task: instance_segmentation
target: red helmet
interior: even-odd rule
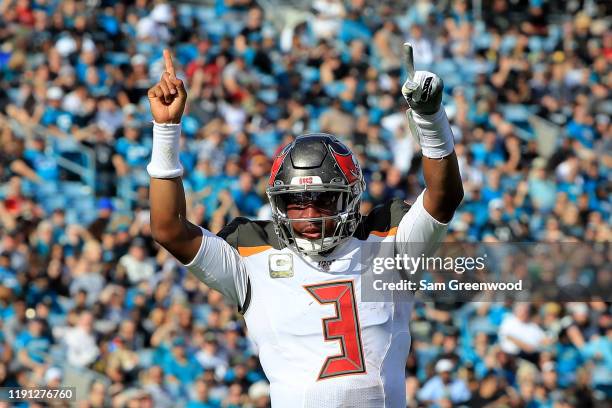
[[[361,170],[356,158],[349,148],[332,135],[321,133],[301,135],[293,142],[285,147],[275,159],[272,168],[268,186],[266,191],[272,208],[272,216],[277,234],[283,243],[305,255],[323,255],[353,235],[360,219],[360,203],[365,184]],[[331,215],[313,218],[288,219],[286,212],[288,204],[297,201],[315,202],[318,207],[325,207]],[[321,222],[324,227],[320,238],[310,240],[297,236],[291,223],[297,222],[308,221]],[[325,231],[325,221],[331,219],[335,221],[333,231]]]

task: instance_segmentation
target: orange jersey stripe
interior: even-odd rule
[[[397,231],[397,227],[394,227],[386,231],[374,231],[370,232],[370,234],[375,235],[379,237],[385,237],[391,235],[391,236],[395,235]]]
[[[273,247],[269,245],[261,245],[263,246],[243,247],[238,247],[238,251],[241,256],[243,256],[247,257],[267,250]]]

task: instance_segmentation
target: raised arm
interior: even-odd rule
[[[433,218],[442,223],[448,223],[452,218],[463,197],[463,189],[456,155],[454,151],[454,142],[452,132],[445,112],[441,103],[443,90],[443,83],[440,77],[433,73],[425,71],[414,71],[412,45],[405,43],[405,63],[408,74],[408,80],[403,84],[402,92],[410,107],[407,113],[410,131],[420,144],[423,156],[423,169],[426,186],[426,190],[423,199],[423,207]]]
[[[189,222],[186,218],[186,201],[181,178],[183,171],[179,158],[180,121],[186,103],[187,95],[184,85],[176,76],[169,50],[164,50],[165,70],[160,81],[147,92],[154,121],[152,157],[147,169],[151,180],[150,190],[151,228],[153,238],[182,263],[186,265],[187,269],[208,286],[222,293],[233,303],[237,304],[241,310],[245,309],[249,284],[246,269],[237,250],[222,238]]]
[[[200,228],[189,222],[186,218],[186,209],[185,196],[181,178],[183,171],[178,158],[179,150],[180,123],[187,97],[186,91],[183,83],[176,75],[171,56],[168,50],[164,50],[165,70],[159,82],[148,91],[148,97],[154,122],[153,152],[151,162],[147,168],[151,177],[150,196],[151,227],[153,238],[181,262],[186,264],[196,256],[202,240],[202,233]]]

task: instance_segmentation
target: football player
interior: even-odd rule
[[[245,319],[251,337],[258,347],[261,363],[271,384],[271,398],[273,407],[405,407],[405,365],[410,345],[409,322],[412,302],[361,302],[361,267],[357,261],[365,243],[390,243],[400,255],[405,249],[402,243],[417,242],[426,243],[428,250],[435,248],[445,235],[448,224],[463,195],[451,128],[441,103],[443,82],[435,73],[413,70],[411,46],[406,45],[408,78],[402,89],[409,106],[408,119],[411,130],[421,146],[426,187],[411,206],[401,200],[394,200],[376,208],[367,216],[360,216],[360,202],[365,185],[361,169],[353,153],[333,135],[317,133],[299,136],[275,158],[266,191],[273,211],[272,221],[253,221],[238,217],[216,235],[186,220],[185,198],[181,179],[183,169],[179,161],[180,122],[187,96],[183,82],[177,78],[169,50],[164,51],[165,69],[160,81],[147,92],[154,122],[152,159],[147,169],[151,177],[150,196],[152,234],[155,239],[203,282],[237,304]]]

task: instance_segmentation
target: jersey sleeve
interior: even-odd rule
[[[423,202],[425,190],[418,196],[415,202],[403,216],[398,226],[395,241],[396,254],[406,254],[410,256],[431,255],[438,247],[447,233],[448,224],[442,223],[438,221],[430,215],[424,207]]]
[[[221,237],[213,234],[205,229],[200,227],[203,235],[200,247],[196,255],[192,261],[184,266],[201,281],[211,288],[220,292],[232,302],[242,308],[246,301],[248,289],[248,277],[244,263],[242,258],[236,249]]]

